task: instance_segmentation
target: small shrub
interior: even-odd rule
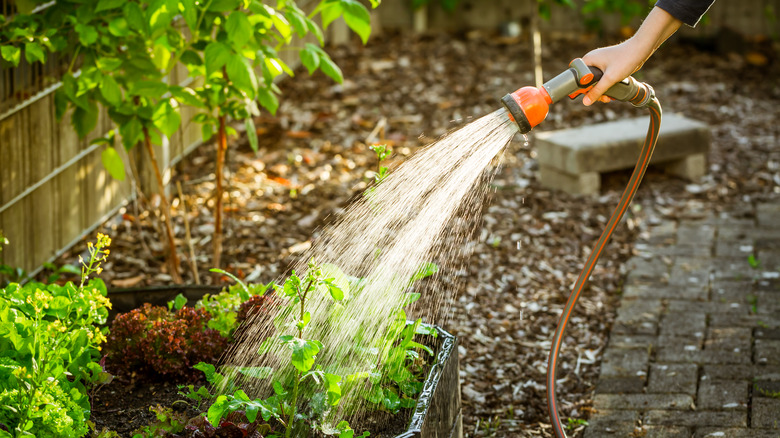
[[[228,344],[228,338],[221,335],[219,331],[208,327],[208,321],[212,318],[204,308],[183,307],[174,312],[160,306],[156,306],[146,303],[143,307],[117,316],[112,325],[106,348],[108,368],[126,376],[135,371],[150,373],[154,376],[167,377],[178,379],[194,378],[201,375],[191,367],[201,361],[215,363]]]

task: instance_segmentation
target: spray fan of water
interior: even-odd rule
[[[368,347],[383,336],[392,320],[391,316],[400,306],[410,279],[424,263],[436,260],[441,267],[436,277],[450,278],[465,260],[464,240],[479,222],[480,208],[488,187],[485,182],[494,175],[485,170],[519,130],[503,108],[446,135],[416,154],[393,171],[372,193],[351,205],[337,222],[324,230],[321,237],[295,264],[294,269],[299,275],[306,271],[307,263],[313,258],[317,264],[333,264],[350,276],[364,278],[362,292],[345,300],[336,322],[329,311],[333,303],[325,294],[314,294],[305,306],[312,316],[308,337],[320,340],[325,347],[316,362],[324,367],[353,370],[371,362],[370,358],[361,358],[355,343]],[[263,366],[281,370],[291,367],[279,358],[290,358],[282,345],[261,356],[256,353],[268,334],[267,325],[251,320],[233,347],[226,353],[224,362],[231,366]],[[418,315],[429,323],[438,317],[446,297],[454,291],[453,283],[434,278],[426,286],[425,308]],[[248,392],[256,394],[268,393],[271,379],[258,379],[235,375],[240,385]],[[361,397],[350,397],[351,404],[360,403]],[[291,320],[276,326],[290,327]],[[364,327],[359,337],[356,332],[357,327]]]

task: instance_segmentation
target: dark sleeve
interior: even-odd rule
[[[687,25],[693,27],[697,24],[700,19],[708,10],[715,0],[658,0],[655,5],[664,10]]]

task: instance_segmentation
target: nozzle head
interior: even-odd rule
[[[508,111],[511,119],[516,122],[522,134],[526,133],[545,119],[549,109],[550,97],[543,88],[528,87],[524,87],[512,93],[505,95],[501,100]]]

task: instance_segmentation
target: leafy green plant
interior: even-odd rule
[[[571,418],[567,418],[567,422],[566,429],[570,431],[572,431],[576,429],[581,426],[588,426],[589,424],[586,420],[577,418],[579,419]]]
[[[585,23],[588,28],[597,30],[601,30],[602,26],[602,18],[605,13],[616,13],[620,15],[621,23],[624,25],[628,24],[632,19],[639,17],[644,17],[649,10],[655,4],[655,0],[589,0],[583,3],[580,11],[585,17]]]
[[[754,269],[758,269],[760,266],[760,261],[752,254],[751,253],[748,257],[748,263],[750,267]]]
[[[180,412],[175,412],[171,407],[164,407],[157,405],[149,408],[155,415],[155,420],[152,424],[144,426],[134,431],[132,437],[135,438],[153,438],[178,433],[184,430],[187,420],[186,415]]]
[[[90,256],[88,261],[82,260],[82,278],[79,286],[69,282],[64,285],[48,285],[32,282],[23,285],[16,283],[8,285],[0,296],[0,369],[0,437],[33,436],[81,437],[87,433],[87,422],[91,411],[87,391],[94,385],[107,382],[111,378],[96,360],[106,333],[105,324],[110,306],[105,286],[100,279],[89,279],[90,275],[101,272],[101,263],[106,260],[110,238],[98,233],[97,244],[88,246]]]

